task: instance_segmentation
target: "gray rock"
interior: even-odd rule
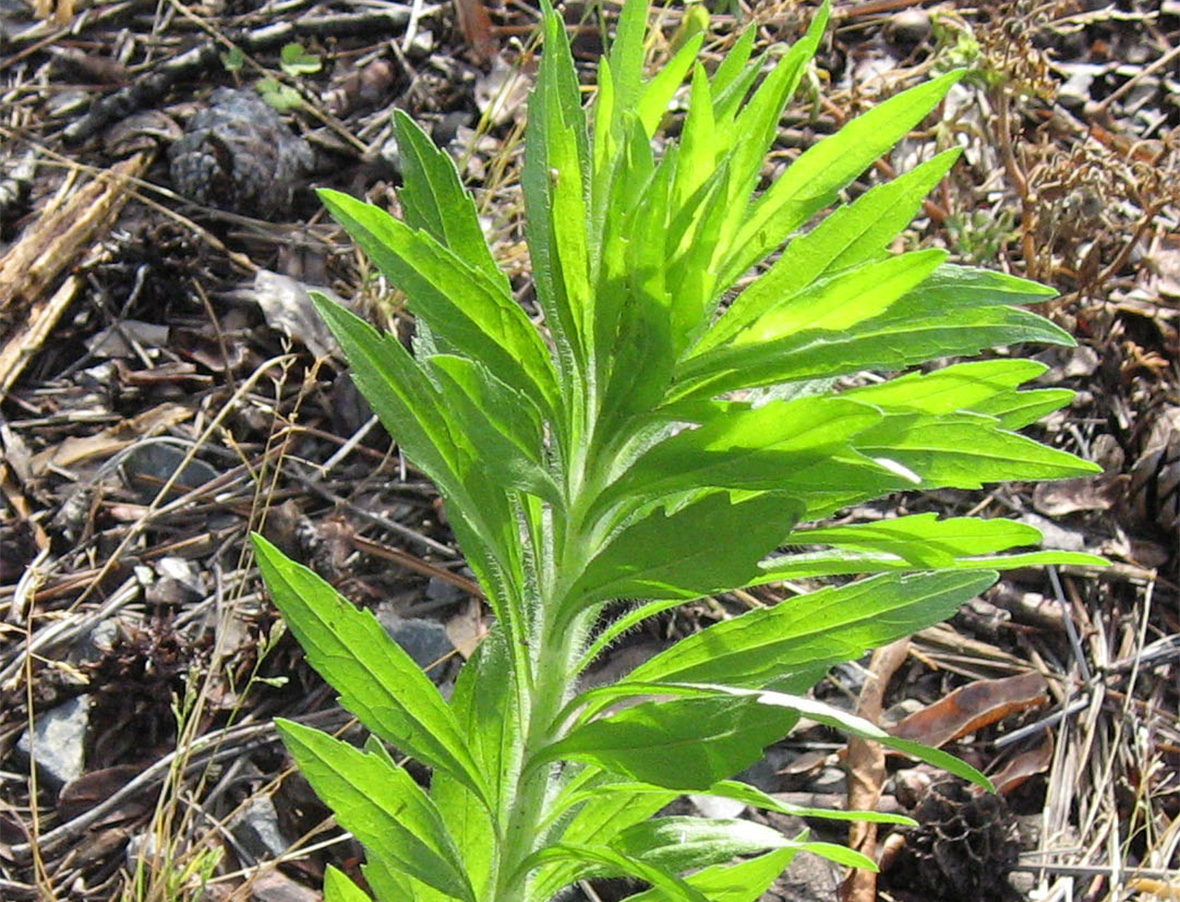
[[[76,666],[97,663],[103,656],[111,651],[119,632],[118,618],[110,617],[100,621],[71,647],[68,657],[69,662]]]
[[[17,740],[16,750],[27,761],[33,757],[43,780],[57,788],[82,776],[84,772],[84,747],[92,698],[88,695],[80,695],[37,716],[34,722],[32,740],[27,729]]]
[[[218,471],[203,461],[194,458],[186,463],[187,451],[159,441],[150,440],[140,444],[129,451],[122,465],[122,472],[127,482],[145,503],[153,501],[161,488],[180,469],[179,474],[165,500],[173,500],[188,491],[201,486],[218,476]]]
[[[259,861],[277,858],[289,849],[290,843],[283,834],[279,826],[277,812],[270,796],[262,795],[249,799],[242,808],[228,823],[228,828],[242,849]]]
[[[432,603],[432,607],[457,603],[463,596],[462,590],[450,582],[432,576],[428,582],[425,594],[427,599]]]
[[[436,621],[418,618],[402,618],[389,612],[379,612],[377,617],[389,634],[436,682],[443,682],[451,668],[455,656],[455,649],[446,632],[444,625]]]
[[[932,28],[930,13],[923,9],[913,8],[900,11],[889,18],[885,28],[888,39],[897,44],[908,46],[916,45],[930,36]]]

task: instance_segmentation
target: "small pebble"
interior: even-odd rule
[[[913,8],[900,11],[891,17],[885,27],[886,36],[893,43],[905,46],[914,46],[926,39],[931,34],[931,21],[929,13],[922,9]]]

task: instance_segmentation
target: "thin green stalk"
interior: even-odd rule
[[[541,776],[531,763],[560,737],[554,734],[562,727],[559,715],[571,695],[586,631],[586,615],[580,611],[571,616],[562,611],[566,588],[574,583],[589,559],[584,519],[600,486],[591,469],[593,441],[597,419],[593,391],[584,396],[583,419],[571,433],[572,442],[566,453],[567,501],[559,552],[552,554],[538,553],[538,583],[540,594],[535,610],[537,620],[533,635],[537,646],[531,658],[535,661],[528,701],[524,700],[521,709],[525,721],[519,734],[523,741],[513,796],[492,900],[528,897],[528,880],[519,873],[521,865],[535,849],[543,831],[556,766],[545,766],[547,773]],[[524,879],[525,886],[513,886],[514,882]]]
[[[527,726],[522,733],[523,746],[514,794],[493,894],[489,901],[528,898],[527,880],[524,886],[513,885],[521,879],[520,866],[533,852],[541,835],[548,800],[552,787],[554,766],[546,766],[549,773],[543,776],[530,764],[556,740],[557,717],[570,691],[572,670],[578,646],[568,640],[568,631],[558,635],[548,635],[538,653],[537,668],[527,716]]]

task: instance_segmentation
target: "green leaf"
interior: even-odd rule
[[[341,702],[379,737],[460,781],[483,798],[487,798],[484,781],[449,707],[419,665],[390,637],[371,612],[358,610],[312,571],[287,559],[266,540],[255,534],[253,541],[258,563],[276,604],[307,656],[308,661],[341,695]]]
[[[616,79],[616,109],[621,112],[634,109],[642,93],[644,72],[645,34],[649,7],[646,0],[625,0],[619,17],[615,38],[610,47],[609,66]],[[597,119],[595,123],[596,135],[607,127],[607,123]]]
[[[716,70],[711,80],[713,92],[720,103],[720,96],[736,82],[739,77],[746,69],[753,50],[757,30],[753,28],[745,28],[734,44],[725,55]]]
[[[551,815],[566,822],[555,832],[560,841],[572,845],[605,845],[622,830],[651,816],[678,797],[678,792],[641,784],[629,784],[643,789],[632,790],[628,788],[616,791],[606,784],[607,777],[595,768],[582,770],[582,791],[563,793],[552,805]],[[548,863],[541,867],[536,876],[538,896],[545,899],[553,897],[561,889],[590,874],[595,868],[588,863],[565,860]]]
[[[536,87],[529,101],[526,134],[526,156],[521,178],[527,215],[526,234],[538,298],[565,371],[575,364],[583,365],[593,345],[593,336],[586,331],[592,319],[590,286],[588,281],[589,249],[588,223],[585,205],[585,181],[590,171],[588,138],[576,74],[563,22],[547,0],[543,0],[544,48]]]
[[[526,865],[533,867],[550,862],[569,859],[591,865],[596,871],[606,874],[637,877],[661,889],[669,898],[682,902],[710,902],[710,900],[686,882],[655,867],[625,855],[609,847],[567,843],[557,843],[537,852],[526,861]]]
[[[962,411],[990,413],[979,406],[1007,406],[1018,396],[1015,387],[1040,375],[1048,367],[1036,361],[1028,360],[997,359],[956,364],[928,373],[910,373],[883,383],[853,389],[843,393],[843,397],[856,399],[885,408],[909,410],[931,414],[946,414]]]
[[[362,867],[362,874],[372,890],[377,902],[438,902],[452,897],[411,878],[402,872],[395,864],[380,856],[370,853],[366,862]],[[423,899],[427,892],[434,897],[430,900]]]
[[[748,820],[683,816],[672,816],[648,820],[621,831],[611,843],[611,847],[628,856],[655,866],[668,873],[678,873],[714,864],[728,862],[737,856],[790,846],[792,842],[777,830]]]
[[[877,864],[862,854],[840,845],[792,840],[773,829],[747,820],[686,817],[670,817],[652,820],[628,829],[612,845],[630,856],[654,865],[665,871],[678,872],[697,865],[723,863],[739,855],[765,850],[792,848],[798,851],[809,851],[850,867],[864,868],[876,872]]]
[[[793,533],[786,544],[799,545],[827,545],[892,554],[917,567],[937,567],[946,566],[966,555],[981,555],[1017,547],[1039,544],[1042,538],[1040,530],[1017,521],[998,518],[987,520],[970,517],[939,519],[933,512],[885,520],[841,526],[801,529]]]
[[[771,493],[735,500],[726,492],[713,492],[677,510],[658,509],[624,529],[594,557],[567,596],[579,607],[590,602],[625,597],[690,599],[742,584],[758,574],[758,562],[781,542],[802,513],[802,506],[792,499]],[[718,554],[717,543],[727,536],[742,536],[742,542],[725,554]]]
[[[820,142],[800,156],[770,188],[752,204],[734,243],[734,252],[722,270],[721,284],[731,284],[747,269],[783,241],[811,215],[834,201],[839,190],[848,184],[922,120],[964,74],[964,70],[957,70],[903,92],[848,123],[839,132]]]
[[[815,818],[839,821],[855,821],[859,822],[916,826],[918,822],[904,815],[864,810],[847,810],[795,805],[778,799],[749,784],[731,780],[726,780],[714,785],[705,794],[728,798],[744,802],[750,806],[802,818]]]
[[[698,64],[693,73],[689,107],[675,160],[675,176],[672,187],[671,206],[672,210],[679,210],[686,206],[689,200],[714,174],[717,168],[716,152],[717,144],[709,82],[703,67]]]
[[[621,313],[634,300],[628,287],[635,273],[630,257],[637,251],[649,251],[654,258],[660,249],[658,244],[636,248],[633,239],[642,216],[650,216],[662,225],[666,217],[666,189],[658,210],[651,210],[655,162],[651,146],[634,115],[626,114],[621,117],[618,138],[620,145],[616,158],[603,162],[601,172],[596,171],[593,188],[595,201],[594,216],[596,227],[595,281],[598,288],[595,306],[596,347],[599,352],[599,369],[607,373],[618,334]]]
[[[634,669],[622,682],[724,683],[735,686],[762,687],[784,674],[820,665],[829,666],[860,657],[864,652],[948,618],[962,604],[992,585],[998,576],[993,571],[979,570],[962,573],[937,573],[878,576],[841,587],[830,587],[782,601],[773,607],[755,609],[692,634]]]
[[[489,784],[488,792],[492,799],[504,798],[505,784],[514,766],[512,747],[520,722],[509,659],[502,632],[494,627],[461,670],[451,700],[451,709],[472,753]],[[475,794],[461,782],[437,771],[431,780],[431,797],[463,857],[468,876],[479,898],[484,898],[497,854],[496,829],[487,809]]]
[[[709,270],[723,277],[715,283],[724,289],[734,281],[726,277],[724,261],[736,251],[734,241],[740,241],[748,214],[750,196],[759,182],[763,163],[778,134],[778,124],[784,108],[800,82],[806,67],[818,48],[830,13],[830,4],[825,1],[816,12],[805,35],[782,58],[739,112],[738,103],[745,92],[740,83],[727,103],[721,104],[718,110],[718,122],[729,149],[726,159],[733,176],[729,190],[723,199],[726,215],[719,245],[711,255]]]
[[[638,119],[647,137],[654,137],[660,123],[667,111],[670,102],[698,57],[704,38],[702,32],[690,37],[668,62],[662,67],[645,87],[635,108]]]
[[[319,72],[322,68],[322,62],[319,56],[307,52],[302,44],[297,42],[284,44],[280,51],[280,66],[284,73],[292,77]]]
[[[793,711],[802,716],[860,738],[878,742],[886,747],[933,765],[993,792],[994,788],[988,778],[973,767],[950,754],[914,741],[895,737],[865,719],[813,699],[773,691],[744,689],[713,684],[666,684],[670,687],[694,688],[703,692],[714,691],[742,699],[755,698],[760,704],[778,707]]]
[[[736,298],[724,314],[699,343],[696,353],[726,342],[772,306],[802,290],[817,279],[838,270],[862,264],[879,255],[913,217],[923,198],[945,174],[960,154],[956,149],[941,154],[888,183],[874,187],[851,204],[837,208],[811,231],[792,240],[774,265]]]
[[[458,900],[476,902],[458,853],[430,799],[403,769],[389,766],[383,756],[361,751],[324,733],[290,721],[279,720],[275,723],[290,753],[318,795],[335,811],[338,822],[374,854],[395,864],[401,871]]]
[[[656,496],[708,486],[742,489],[792,492],[796,487],[813,489],[820,485],[846,485],[858,470],[879,472],[869,460],[860,461],[850,452],[850,440],[879,421],[882,413],[870,406],[831,397],[812,397],[789,401],[776,401],[757,408],[737,405],[721,409],[700,428],[687,429],[655,446],[631,465],[630,469],[602,495],[601,506],[624,497]]]
[[[246,60],[244,51],[237,44],[231,44],[227,52],[219,54],[221,60],[224,68],[229,72],[237,72],[243,69]]]
[[[792,846],[773,851],[746,861],[728,866],[711,866],[686,877],[685,882],[704,893],[711,902],[757,902],[787,867],[799,849]],[[658,889],[654,888],[629,897],[627,902],[668,902],[673,898]]]
[[[466,433],[483,458],[488,476],[504,487],[525,491],[543,498],[555,506],[562,505],[561,492],[542,462],[544,440],[543,425],[539,413],[528,398],[498,380],[480,364],[467,358],[441,354],[430,357],[428,361],[446,404],[449,418]]]
[[[739,345],[768,342],[809,330],[846,332],[884,312],[905,294],[924,282],[946,257],[946,251],[935,249],[894,256],[878,262],[866,263],[827,279],[816,282],[803,291],[778,302],[734,336],[733,343]]]
[[[726,221],[732,212],[732,206],[727,200],[734,177],[734,170],[729,160],[725,160],[694,196],[694,201],[685,209],[677,211],[667,230],[668,248],[668,284],[678,287],[672,296],[673,339],[676,357],[695,340],[704,329],[718,295],[716,273],[713,261],[728,240]]]
[[[1076,394],[1068,389],[1040,389],[1038,390],[1014,391],[1004,394],[998,394],[987,400],[978,402],[971,407],[972,411],[995,417],[1002,428],[1010,430],[1017,430],[1038,421],[1046,415],[1071,404]]]
[[[340,342],[349,360],[357,386],[381,418],[386,427],[408,456],[447,493],[459,494],[462,490],[460,447],[442,412],[441,398],[420,367],[394,336],[383,336],[351,312],[321,296],[313,298],[318,312]]]
[[[280,112],[301,108],[303,104],[303,98],[297,90],[287,85],[283,84],[273,77],[265,77],[255,83],[255,89],[266,103]]]
[[[370,897],[353,882],[335,867],[329,866],[324,874],[324,902],[371,902]]]
[[[314,299],[318,310],[346,351],[353,370],[354,381],[408,457],[434,481],[454,507],[450,515],[453,528],[488,593],[489,599],[502,619],[511,617],[502,602],[511,596],[499,575],[517,573],[518,527],[504,492],[485,475],[467,436],[453,427],[439,392],[394,335],[379,336],[373,328],[354,315],[320,296]]]
[[[922,287],[901,300],[888,313],[846,331],[810,330],[762,344],[722,347],[687,360],[678,369],[668,401],[715,396],[734,390],[855,373],[866,370],[896,371],[937,358],[974,355],[984,348],[1027,342],[1072,345],[1074,340],[1056,325],[1028,311],[1001,306],[956,309],[938,306]]]
[[[556,760],[573,760],[597,766],[610,772],[665,788],[685,791],[705,789],[751,765],[762,756],[762,749],[785,736],[797,719],[768,714],[768,709],[749,704],[735,704],[732,698],[717,696],[644,702],[575,728],[567,737],[543,750],[535,765]]]
[[[762,564],[763,575],[752,582],[751,586],[809,578],[880,573],[924,569],[895,555],[883,553],[834,550],[772,557]],[[1096,567],[1106,566],[1108,562],[1100,557],[1083,553],[1052,550],[1009,555],[984,555],[959,558],[949,563],[941,565],[939,569],[956,571],[1005,570],[1052,564],[1065,566]]]
[[[502,279],[489,276],[484,269],[475,268],[424,230],[415,230],[379,208],[325,188],[318,193],[329,210],[392,283],[406,293],[409,308],[453,348],[480,361],[501,380],[528,395],[543,410],[555,397],[554,375],[549,355],[535,327],[507,290]]]
[[[783,801],[748,784],[735,780],[722,780],[707,789],[693,794],[721,797],[743,802],[748,806],[804,818],[815,818],[839,821],[856,821],[913,826],[918,822],[904,815],[864,810],[848,810],[802,806]],[[643,783],[609,782],[592,784],[589,788],[573,793],[568,801],[571,806],[587,799],[593,799],[602,794],[622,793],[640,796],[645,793],[666,796],[669,791]],[[667,803],[660,802],[661,809]]]
[[[1045,446],[1028,437],[1000,429],[992,418],[968,413],[938,416],[902,414],[890,415],[855,438],[856,449],[873,458],[889,458],[922,477],[924,487],[980,488],[984,483],[1012,479],[1052,479],[1086,475],[1101,472],[1100,467],[1068,453]]]
[[[616,255],[604,263],[610,267],[600,276],[602,297],[598,310],[604,318],[602,325],[604,342],[598,349],[601,371],[609,374],[603,394],[603,418],[606,423],[652,406],[661,398],[671,378],[675,356],[672,316],[672,298],[664,246],[672,169],[665,164],[644,183],[641,197],[630,216],[616,230],[611,222],[607,238],[622,244]],[[643,149],[637,147],[632,155],[641,171],[649,163]],[[620,179],[618,183],[621,191],[634,191]]]
[[[403,175],[403,184],[398,193],[406,223],[412,228],[424,230],[441,244],[502,285],[505,291],[510,291],[508,279],[495,262],[479,222],[476,206],[470,193],[463,188],[459,173],[453,159],[436,145],[409,115],[399,109],[394,112],[395,132]]]
[[[1000,272],[945,263],[912,294],[913,300],[921,303],[920,309],[924,312],[948,308],[981,307],[997,305],[1017,305],[1043,302],[1057,295],[1056,290],[1044,285]]]

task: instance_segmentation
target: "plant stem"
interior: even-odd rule
[[[495,892],[489,902],[530,899],[530,878],[521,871],[521,865],[537,847],[547,815],[547,803],[554,787],[557,765],[546,765],[540,772],[531,763],[559,738],[560,723],[558,717],[572,692],[590,615],[583,611],[570,616],[561,609],[566,589],[574,583],[586,565],[589,551],[584,525],[586,514],[597,490],[598,481],[589,470],[597,413],[590,391],[572,408],[582,415],[573,425],[566,453],[566,514],[558,548],[537,549],[537,604],[535,608],[533,667],[526,699],[522,699],[518,765],[515,790],[511,796],[496,880],[488,882]]]
[[[570,642],[567,634],[563,636],[546,635],[538,652],[536,671],[523,730],[519,738],[523,746],[516,778],[517,784],[512,799],[494,891],[489,902],[512,899],[525,900],[529,898],[528,885],[512,885],[520,876],[520,866],[536,847],[546,813],[546,804],[552,785],[555,766],[548,766],[543,773],[530,766],[531,762],[556,739],[552,732],[557,726],[557,716],[565,702],[569,689],[579,644]]]

